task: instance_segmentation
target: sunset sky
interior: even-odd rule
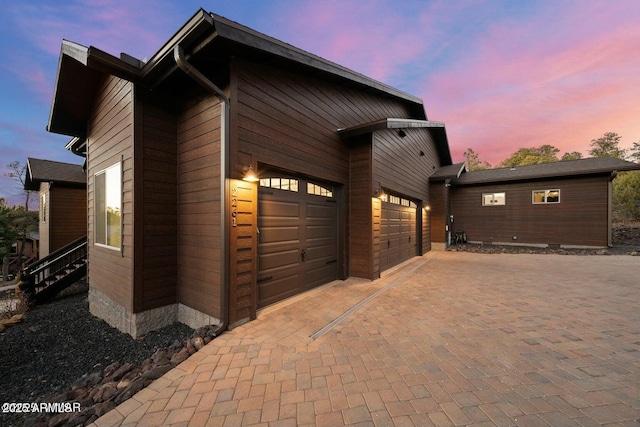
[[[1,64],[0,71],[0,196],[13,199],[22,189],[5,178],[7,164],[15,160],[23,162],[30,157],[80,164],[83,160],[63,149],[70,138],[46,132],[61,43],[64,38],[86,46],[94,46],[117,56],[122,51],[140,59],[149,58],[201,7],[422,98],[429,119],[445,122],[453,161],[462,161],[462,152],[471,146],[482,159],[495,165],[519,148],[552,144],[564,152],[577,151],[587,154],[590,141],[612,130],[622,136],[621,148],[627,148],[640,139],[640,1],[581,1],[321,0],[128,0],[93,0],[55,1],[4,1],[0,7]]]

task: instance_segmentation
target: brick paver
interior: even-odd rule
[[[478,425],[536,426],[633,425],[640,423],[640,258],[629,256],[495,255],[434,251],[424,257],[412,259],[373,282],[352,278],[263,310],[256,320],[226,333],[148,387],[96,421],[95,426],[144,425],[372,425]],[[364,302],[355,312],[346,312]]]

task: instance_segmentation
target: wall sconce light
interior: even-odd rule
[[[250,164],[246,170],[246,171],[243,178],[242,177],[243,181],[252,182],[256,182],[260,180]]]
[[[431,210],[431,207],[428,205],[424,208],[426,212],[427,210],[427,212]]]
[[[379,187],[374,194],[374,198],[377,198],[381,200],[382,201],[386,201],[387,199],[387,193],[381,188],[383,187]]]

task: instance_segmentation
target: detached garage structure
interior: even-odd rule
[[[463,164],[444,166],[430,177],[432,192],[431,196],[434,246],[448,244],[457,231],[463,232],[471,243],[577,248],[611,247],[612,213],[612,183],[618,172],[640,170],[639,164],[615,158],[601,157],[577,160],[467,172]]]
[[[134,337],[178,320],[194,327],[210,324],[232,327],[255,318],[257,309],[333,280],[354,276],[375,280],[386,269],[431,249],[428,176],[451,162],[444,124],[427,120],[422,100],[219,16],[199,10],[146,64],[123,53],[119,58],[92,47],[63,41],[48,130],[76,138],[67,147],[86,158],[90,303],[91,312]]]

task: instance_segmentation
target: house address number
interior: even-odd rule
[[[238,190],[236,186],[231,187],[231,223],[232,227],[237,227],[237,202]]]

